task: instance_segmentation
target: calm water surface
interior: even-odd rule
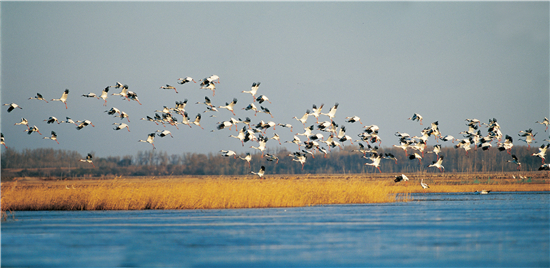
[[[476,195],[469,193],[447,194],[416,194],[413,202],[384,204],[335,205],[294,208],[205,210],[94,211],[59,211],[15,212],[16,221],[11,219],[1,224],[1,266],[181,266],[185,267],[212,266],[487,266],[549,266],[550,208],[548,192],[520,193],[491,193],[487,195]]]

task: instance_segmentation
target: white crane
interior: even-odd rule
[[[544,144],[538,148],[539,152],[537,153],[533,153],[532,156],[534,156],[538,157],[542,159],[542,164],[546,163],[545,162],[545,155],[547,150],[549,146],[548,144],[544,145]]]
[[[299,162],[302,166],[302,170],[303,170],[305,163],[307,159],[307,157],[305,153],[301,152],[295,152],[291,154],[288,155],[293,157],[292,161],[294,161]]]
[[[204,129],[200,124],[201,119],[201,115],[199,112],[196,116],[194,121],[192,122],[191,123],[200,127],[202,128],[200,129]]]
[[[499,152],[500,151],[502,151],[506,150],[508,154],[511,154],[511,150],[514,145],[513,144],[513,139],[511,136],[507,135],[506,134],[504,142],[501,142],[497,143]]]
[[[309,115],[313,115],[316,119],[316,123],[320,123],[318,121],[318,117],[321,115],[322,109],[324,106],[324,104],[321,104],[318,108],[314,103],[312,106],[312,113]]]
[[[128,89],[129,89],[128,85],[123,85],[118,82],[117,81],[117,86],[116,84],[115,88],[121,88],[121,92],[119,93],[114,93],[111,95],[118,95],[126,99],[128,99]]]
[[[234,151],[230,150],[221,150],[219,151],[223,154],[221,155],[225,157],[233,156],[235,160],[236,158],[236,153]]]
[[[360,122],[361,125],[362,123],[360,119],[360,117],[353,115],[355,116],[349,117],[347,117],[345,118],[346,122],[351,123]]]
[[[87,94],[83,94],[82,97],[92,98],[96,98],[99,99],[99,98],[95,93],[91,92]]]
[[[127,97],[129,101],[132,100],[137,101],[141,106],[142,104],[140,102],[136,93],[132,91],[128,91]]]
[[[512,155],[512,160],[507,160],[507,162],[512,163],[517,165],[517,169],[520,170],[521,166],[521,164],[519,160],[516,156],[517,155]]]
[[[80,159],[81,162],[90,163],[92,164],[95,169],[95,166],[92,161],[92,156],[89,152],[87,156],[85,159]]]
[[[36,97],[32,97],[28,99],[30,100],[33,99],[42,100],[46,102],[47,103],[49,102],[45,99],[43,97],[39,92],[38,94],[37,92]]]
[[[273,118],[273,116],[269,109],[265,107],[261,106],[260,105],[261,111],[262,112],[268,114],[272,117],[270,118]]]
[[[427,189],[430,188],[427,184],[423,182],[423,178],[421,181],[421,185],[423,189]]]
[[[249,153],[247,153],[245,157],[240,157],[239,155],[239,158],[248,162],[250,168],[250,162],[252,158],[251,154]]]
[[[294,134],[294,139],[291,141],[285,141],[285,143],[293,143],[298,145],[299,147],[299,151],[301,146],[301,142],[300,138],[295,135]]]
[[[412,117],[408,118],[407,120],[417,121],[421,123],[419,124],[422,125],[422,121],[423,117],[419,114],[418,113],[414,113]]]
[[[266,101],[270,103],[272,102],[270,102],[268,97],[264,95],[261,95],[257,97],[256,100],[257,101],[261,104]]]
[[[128,121],[129,122],[130,122],[129,117],[129,116],[126,112],[122,111],[121,111],[119,115],[115,115],[115,117],[120,117],[122,119],[126,118]]]
[[[31,133],[36,132],[40,134],[41,135],[42,135],[39,130],[38,127],[34,126],[32,127],[31,127],[26,130],[28,135],[33,134]]]
[[[288,124],[280,123],[277,125],[285,128],[290,128],[290,132],[293,132],[292,128],[293,130],[293,128],[291,124]]]
[[[158,130],[155,132],[159,132],[161,133],[157,134],[158,136],[163,137],[170,135],[173,139],[173,136],[169,130],[165,130],[161,131],[162,130]]]
[[[155,148],[154,143],[155,133],[150,133],[149,135],[148,133],[148,138],[145,140],[138,140],[138,142],[143,142],[152,144],[154,150]]]
[[[2,104],[5,106],[9,106],[7,110],[8,113],[12,112],[15,108],[24,109],[17,104],[15,103],[10,103],[8,104]]]
[[[215,91],[216,87],[214,83],[208,82],[206,83],[201,83],[201,89],[205,89],[213,91],[213,96],[215,96]]]
[[[47,124],[54,124],[52,123],[57,122],[59,125],[60,123],[56,117],[52,116],[51,116],[47,119],[46,119],[42,121],[47,121]]]
[[[545,119],[541,122],[537,121],[534,123],[538,123],[546,126],[545,132],[547,131],[550,124],[550,122],[548,118],[546,117],[543,118]]]
[[[178,81],[179,84],[184,84],[192,81],[192,82],[196,83],[196,82],[193,78],[189,77],[184,77],[186,78],[179,78]]]
[[[402,175],[395,176],[394,182],[396,182],[397,183],[402,181],[407,182],[409,181],[409,178],[404,174],[400,174]]]
[[[227,128],[231,129],[231,128],[233,125],[234,124],[230,121],[224,121],[216,123],[218,124],[217,129],[220,130]]]
[[[275,161],[276,163],[277,164],[278,164],[279,158],[277,156],[267,153],[266,156],[266,160],[269,161]]]
[[[369,158],[373,161],[370,163],[365,163],[365,165],[368,165],[376,167],[379,171],[381,173],[382,173],[379,166],[380,166],[380,161],[381,163],[382,156],[377,153],[373,153],[373,155]]]
[[[57,142],[58,145],[60,143],[57,140],[57,135],[55,131],[51,131],[51,133],[50,137],[45,137],[42,139],[49,139],[53,140]]]
[[[6,149],[8,148],[5,143],[5,139],[3,134],[1,132],[0,135],[0,144],[4,145]]]
[[[13,124],[16,125],[26,125],[28,128],[28,120],[26,118],[22,118],[21,121],[21,122]]]
[[[445,156],[442,156],[438,158],[437,161],[432,161],[434,162],[427,167],[435,167],[439,169],[441,173],[442,172],[444,171],[444,166],[442,164],[444,157]]]
[[[309,109],[305,111],[307,112],[300,118],[294,117],[292,118],[295,119],[303,124],[305,128],[305,125],[309,116],[311,113]]]
[[[255,112],[255,116],[257,115],[258,111],[257,107],[252,103],[251,103],[246,107],[241,109],[248,111],[251,110]]]
[[[75,124],[77,126],[79,125],[73,120],[69,117],[66,117],[66,121],[61,121],[61,123],[66,123]]]
[[[99,97],[99,98],[104,100],[104,102],[103,106],[106,106],[108,96],[108,92],[111,86],[106,86],[108,87],[104,88],[100,96]]]
[[[220,106],[217,108],[223,109],[221,108],[226,109],[230,111],[235,115],[234,111],[234,107],[237,102],[237,99],[235,98],[232,99],[234,100],[230,103],[227,103],[227,101],[225,106]]]
[[[336,104],[330,109],[328,113],[320,113],[327,116],[331,119],[331,123],[332,122],[339,105],[338,103],[334,103]]]
[[[112,124],[117,126],[113,129],[116,130],[120,130],[125,128],[129,131],[127,132],[130,132],[129,127],[126,123],[114,123]]]
[[[255,94],[256,94],[259,87],[261,83],[262,82],[254,82],[251,87],[251,90],[249,91],[243,91],[240,93],[248,93],[252,95],[254,103],[256,100],[256,98]]]
[[[171,89],[175,90],[176,93],[178,93],[177,89],[176,88],[176,87],[166,84],[165,86],[161,86],[160,89]]]
[[[393,154],[389,153],[384,153],[383,159],[394,160],[397,165],[397,159]]]
[[[83,121],[77,121],[77,123],[81,123],[75,128],[78,130],[80,130],[85,127],[89,125],[92,125],[90,126],[95,127],[90,120],[85,120]]]
[[[421,164],[422,156],[417,153],[416,153],[409,155],[409,159],[411,160],[416,159],[418,159],[420,164]]]
[[[264,176],[265,170],[265,166],[261,166],[260,170],[257,172],[251,171],[251,173],[257,175],[260,179]]]
[[[244,145],[244,141],[246,137],[245,132],[246,134],[246,126],[242,126],[244,127],[239,131],[237,136],[233,135],[231,135],[228,137],[236,138],[240,140],[242,144],[243,147]]]
[[[256,149],[261,151],[261,158],[263,158],[264,152],[266,149],[266,144],[268,140],[268,138],[263,136],[262,137],[261,133],[258,139],[259,146],[258,147],[254,146],[250,146],[250,148]]]
[[[67,101],[67,98],[69,93],[69,89],[65,89],[64,93],[62,95],[59,99],[53,99],[50,101],[60,101],[64,103],[66,107],[66,109],[68,109],[66,101]]]

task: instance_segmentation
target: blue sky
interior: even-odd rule
[[[283,141],[292,139],[293,134],[303,132],[302,125],[291,117],[299,117],[314,104],[325,104],[324,113],[336,102],[340,104],[335,119],[355,140],[363,125],[344,123],[344,117],[358,115],[364,125],[379,125],[383,147],[399,143],[395,131],[416,135],[432,121],[438,121],[441,133],[460,137],[459,132],[467,129],[464,119],[476,118],[484,122],[497,117],[503,132],[517,138],[519,130],[533,128],[540,142],[549,135],[537,122],[549,116],[549,2],[151,2],[3,2],[1,6],[2,104],[15,102],[24,108],[8,113],[2,105],[1,126],[8,146],[17,150],[40,148],[76,150],[83,155],[93,150],[98,157],[130,155],[153,148],[148,144],[136,142],[157,130],[169,129],[175,137],[155,138],[156,148],[170,154],[195,153],[217,153],[224,148],[242,153],[254,152],[249,141],[243,148],[239,140],[227,137],[236,131],[223,130],[211,132],[219,121],[250,116],[254,124],[262,120],[293,124],[294,132],[281,128],[268,131],[268,137],[277,132]],[[205,105],[197,105],[207,95],[217,107],[237,97],[236,116],[222,109],[212,118],[210,113],[203,114],[202,129],[183,125],[162,127],[140,119],[165,106],[174,107],[176,101],[189,100],[186,110],[191,118],[205,110]],[[90,92],[98,94],[108,85],[114,86],[118,80],[138,94],[142,105],[110,95],[105,107],[102,100],[80,97]],[[262,82],[257,94],[267,95],[272,103],[265,104],[275,117],[241,110],[252,102],[252,96],[240,92],[249,89],[253,82]],[[220,76],[215,95],[196,84],[177,85],[177,78],[188,76],[198,80],[213,74]],[[63,121],[67,115],[74,120],[91,120],[95,126],[77,130],[69,124],[45,124],[50,115]],[[64,89],[69,89],[68,110],[62,103],[27,100],[38,92],[48,100],[60,97]],[[14,126],[24,116],[44,134],[26,135],[24,126]],[[131,122],[107,115],[104,111],[113,107],[128,112]],[[114,131],[112,123],[128,122],[131,131]],[[419,112],[424,118],[424,126],[406,119]],[[52,130],[57,132],[59,143],[44,139]],[[179,93],[158,88],[167,84],[176,86]],[[282,147],[272,139],[267,145],[273,149]],[[297,150],[296,145],[282,144],[291,151]],[[306,125],[316,123],[311,117]]]

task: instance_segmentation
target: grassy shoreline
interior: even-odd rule
[[[411,174],[407,176],[412,180],[405,183],[393,183],[394,174],[322,175],[273,175],[264,180],[260,180],[253,176],[205,176],[129,178],[77,180],[51,180],[27,179],[2,182],[1,211],[42,210],[130,210],[153,209],[208,209],[241,208],[294,207],[328,204],[381,203],[411,201],[410,193],[437,192],[472,192],[484,190],[499,191],[550,191],[550,180],[545,173],[533,173],[532,176],[515,179],[508,175],[488,174]],[[431,187],[425,190],[420,187],[420,178]]]

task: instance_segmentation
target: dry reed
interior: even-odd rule
[[[249,180],[207,179],[192,182],[182,181],[170,181],[166,182],[152,181],[110,181],[93,185],[77,184],[75,188],[71,185],[60,184],[56,185],[41,184],[37,185],[17,185],[17,183],[2,183],[2,195],[1,199],[3,211],[29,210],[131,210],[154,209],[207,209],[240,208],[292,207],[325,204],[371,203],[392,202],[397,201],[398,194],[391,191],[391,187],[379,182],[367,182],[359,180]],[[407,197],[398,199],[406,201]]]

